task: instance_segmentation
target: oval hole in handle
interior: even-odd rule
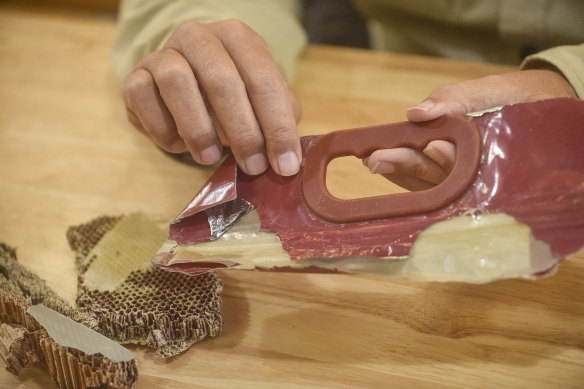
[[[446,115],[434,120],[420,123],[405,122],[338,131],[324,135],[317,139],[307,152],[301,178],[302,194],[310,210],[323,219],[337,223],[356,222],[427,213],[448,205],[463,193],[473,180],[478,169],[480,158],[480,135],[473,123],[461,116]],[[445,140],[454,143],[456,148],[456,159],[453,169],[445,180],[433,188],[420,191],[346,200],[338,199],[331,195],[326,186],[326,170],[330,161],[336,158],[353,155],[359,158],[364,158],[376,150],[403,147],[421,150],[432,140]]]

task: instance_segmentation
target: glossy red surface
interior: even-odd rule
[[[470,211],[476,214],[502,212],[511,215],[531,228],[536,238],[549,244],[554,255],[561,258],[584,246],[584,101],[573,99],[556,99],[544,101],[506,106],[500,110],[472,119],[481,134],[482,152],[479,169],[472,183],[462,195],[443,208],[424,214],[352,223],[335,223],[321,219],[310,211],[302,196],[301,179],[303,171],[292,177],[280,177],[270,170],[259,176],[248,176],[237,169],[234,159],[230,157],[221,165],[200,192],[171,225],[169,237],[180,244],[205,242],[211,238],[207,216],[212,206],[214,215],[228,215],[240,211],[244,200],[252,204],[260,215],[262,230],[275,232],[293,260],[316,257],[389,256],[406,256],[419,233],[432,224]],[[301,142],[304,155],[308,154],[318,137],[304,137]]]
[[[406,122],[374,126],[363,129],[342,130],[324,135],[315,140],[306,156],[301,181],[302,195],[311,212],[325,220],[337,223],[342,223],[373,220],[427,213],[448,205],[465,191],[476,175],[480,160],[480,135],[473,123],[461,116],[446,115],[435,120],[422,123]],[[457,151],[456,163],[448,176],[442,183],[428,190],[347,200],[335,198],[331,195],[326,186],[326,173],[328,164],[335,158],[347,156],[354,156],[361,159],[366,157],[376,150],[405,147],[422,150],[430,141],[438,139],[453,142]]]

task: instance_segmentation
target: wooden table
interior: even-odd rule
[[[225,285],[223,296],[224,331],[220,337],[202,342],[169,362],[155,359],[152,351],[141,347],[130,347],[137,355],[140,374],[138,388],[208,388],[400,387],[553,388],[584,387],[584,251],[563,263],[556,275],[540,281],[508,280],[484,285],[417,283],[359,276],[288,274],[234,271],[221,272]],[[76,279],[73,256],[65,241],[66,228],[104,214],[115,215],[139,211],[158,214],[172,220],[212,172],[187,166],[168,158],[126,122],[118,81],[110,69],[109,54],[115,28],[113,16],[34,9],[3,2],[0,8],[0,240],[18,248],[18,260],[71,302],[75,297]],[[406,107],[419,102],[437,85],[508,70],[504,67],[325,47],[310,47],[300,62],[295,88],[304,104],[304,117],[300,127],[301,134],[320,133],[336,129],[404,120]],[[37,366],[29,366],[19,378],[0,371],[0,388],[52,387],[51,379]],[[349,190],[345,178],[332,185]]]

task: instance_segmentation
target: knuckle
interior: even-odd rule
[[[179,88],[184,85],[188,83],[191,77],[189,73],[190,69],[185,68],[181,62],[175,61],[169,61],[162,68],[158,69],[156,74],[157,82],[159,86],[173,88]]]
[[[191,127],[189,128],[184,128],[178,127],[178,132],[181,138],[191,147],[198,150],[203,149],[215,143],[217,137],[214,129],[206,126],[202,126],[198,125],[196,129]]]
[[[178,153],[184,151],[184,144],[181,138],[176,134],[168,133],[160,134],[156,137],[156,143],[164,150],[171,153]]]
[[[469,82],[472,82],[474,80],[466,80],[460,82],[450,83],[438,86],[432,93],[431,91],[431,96],[436,98],[439,100],[452,100],[453,97],[466,95],[469,91]]]
[[[287,144],[294,141],[297,137],[297,133],[295,123],[289,121],[274,124],[269,128],[262,128],[263,133],[265,133],[268,139],[268,141],[272,146],[275,145]]]
[[[249,79],[247,87],[249,92],[252,94],[261,95],[271,95],[280,93],[284,94],[284,81],[278,73],[271,70],[261,70],[253,73]]]
[[[429,98],[436,103],[441,102],[447,104],[449,107],[449,112],[454,113],[463,114],[472,111],[469,100],[466,96],[473,95],[471,85],[466,81],[462,81],[462,82],[446,84],[440,86],[430,93]]]
[[[227,131],[226,136],[231,147],[239,150],[243,152],[244,154],[264,148],[264,140],[262,136],[255,129],[248,127],[243,127],[235,131]]]
[[[241,21],[236,19],[229,19],[221,21],[215,23],[220,28],[229,36],[245,36],[249,34],[253,31],[248,25]]]
[[[173,35],[173,38],[180,40],[197,38],[205,35],[210,34],[205,24],[191,21],[181,25],[181,26],[177,28]]]
[[[130,102],[134,100],[136,96],[139,96],[152,86],[153,80],[150,74],[146,70],[142,69],[136,69],[129,73],[124,82],[124,94],[129,98]]]
[[[431,92],[430,96],[440,97],[450,95],[456,88],[455,84],[445,84],[437,87]]]
[[[223,38],[229,41],[240,41],[245,38],[246,42],[268,49],[267,43],[265,39],[257,33],[247,24],[237,19],[229,19],[216,22],[213,25],[219,30],[218,33]]]
[[[416,150],[409,148],[404,148],[399,150],[400,152],[400,158],[401,160],[398,166],[401,165],[401,169],[405,176],[414,177],[419,178],[424,176],[427,171],[427,167],[422,158],[421,159]]]
[[[228,96],[234,93],[239,88],[243,88],[244,86],[241,78],[235,70],[222,66],[224,67],[216,67],[204,76],[205,88],[207,93],[211,95]]]

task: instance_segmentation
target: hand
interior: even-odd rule
[[[465,114],[503,105],[561,97],[577,97],[571,85],[559,74],[551,70],[526,70],[517,72],[489,76],[474,80],[469,80],[442,86],[434,90],[423,102],[407,110],[407,119],[414,122],[430,120],[446,114]],[[378,150],[362,161],[373,173],[380,173],[393,182],[409,190],[422,190],[430,188],[442,182],[452,169],[455,159],[455,148],[452,143],[444,141],[432,141],[421,151],[405,148]]]
[[[296,125],[300,115],[300,105],[298,99],[288,87],[272,59],[265,40],[242,22],[230,20],[206,24],[190,22],[178,28],[161,49],[144,57],[137,66],[127,77],[124,84],[124,100],[129,121],[166,151],[174,153],[189,151],[199,164],[212,164],[220,160],[223,145],[230,146],[237,162],[244,172],[253,175],[263,173],[270,163],[275,172],[281,175],[292,175],[298,172],[301,152]]]

